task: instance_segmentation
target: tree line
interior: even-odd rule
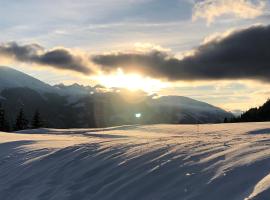
[[[259,122],[270,121],[270,99],[268,99],[262,106],[258,107],[252,108],[242,114],[238,117],[237,117],[230,119],[224,119],[224,123],[229,123],[246,122]]]
[[[31,129],[35,129],[40,128],[44,126],[44,122],[41,117],[41,115],[38,109],[35,112],[32,117],[31,121],[29,121],[25,115],[23,108],[20,109],[18,113],[16,118],[15,123],[11,124],[7,118],[6,112],[1,103],[0,104],[0,131],[8,132],[11,131],[16,131],[23,130],[31,128]]]

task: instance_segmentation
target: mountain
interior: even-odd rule
[[[28,88],[34,90],[39,93],[41,94],[48,93],[54,93],[58,94],[62,96],[76,96],[87,95],[93,91],[95,90],[92,87],[88,86],[83,86],[78,84],[74,84],[69,86],[63,85],[65,84],[60,84],[52,86],[41,81],[31,76],[14,69],[9,67],[0,66],[0,91],[5,90],[3,89],[18,88]]]
[[[130,92],[123,89],[119,92],[119,90],[114,90],[109,92],[99,86],[95,87],[85,86],[75,84],[68,86],[61,84],[52,86],[23,73],[8,67],[0,67],[0,103],[2,103],[6,111],[10,123],[14,124],[18,111],[23,108],[28,119],[31,119],[36,109],[39,110],[44,120],[47,127],[58,128],[70,128],[75,127],[79,128],[116,126],[126,124],[138,124],[175,123],[173,124],[184,123],[214,123],[223,122],[225,117],[232,118],[232,114],[206,103],[194,100],[190,98],[178,96],[165,96],[158,99],[141,92]],[[140,117],[135,117],[138,112]]]
[[[238,109],[233,110],[229,111],[236,117],[237,117],[241,116],[244,112],[245,111]]]
[[[94,88],[90,86],[85,86],[77,84],[77,83],[70,85],[67,86],[61,83],[61,84],[54,85],[54,88],[56,88],[60,94],[65,95],[72,96],[76,95],[82,96],[86,95],[93,94],[94,91],[95,93],[95,88]]]
[[[179,96],[164,96],[154,100],[154,105],[162,110],[163,113],[171,109],[174,113],[174,122],[177,123],[211,123],[215,122],[216,123],[221,122],[225,119],[223,118],[227,118],[229,119],[233,117],[233,115],[217,107],[211,105],[204,102],[198,101],[187,97]]]
[[[0,91],[2,91],[4,89],[16,88],[21,87],[29,88],[41,93],[48,92],[53,92],[51,93],[57,92],[55,88],[41,81],[26,74],[12,68],[1,66],[0,67]]]

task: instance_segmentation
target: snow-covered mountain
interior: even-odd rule
[[[56,89],[48,84],[45,83],[33,77],[14,69],[9,67],[0,66],[0,91],[2,91],[4,89],[16,88],[20,87],[24,87],[32,89],[38,92],[44,93],[45,92],[56,92]]]
[[[95,88],[94,88],[90,86],[86,86],[80,85],[76,83],[71,85],[65,85],[61,83],[61,84],[54,85],[53,87],[57,89],[59,94],[71,96],[83,96],[91,94],[93,94],[94,91],[95,93]]]
[[[166,96],[156,99],[149,96],[143,93],[139,93],[139,95],[146,95],[139,101],[134,103],[126,99],[124,89],[121,93],[115,92],[101,92],[99,87],[84,86],[77,84],[68,86],[61,84],[52,86],[41,81],[26,74],[11,68],[5,67],[0,67],[0,99],[10,116],[10,120],[13,124],[17,113],[20,108],[24,108],[29,119],[35,110],[39,109],[47,122],[49,127],[61,128],[80,127],[97,127],[110,126],[139,123],[147,124],[166,123],[213,123],[222,122],[225,117],[231,118],[232,114],[206,103],[194,100],[190,98],[178,96]],[[133,115],[140,112],[142,116],[140,120],[136,119]]]
[[[225,117],[227,118],[231,118],[234,116],[230,113],[226,112],[226,111],[214,106],[207,103],[195,100],[187,97],[179,96],[164,96],[153,100],[153,105],[158,108],[162,110],[171,110],[175,113],[177,122],[184,123],[209,123],[213,122],[211,118],[218,120],[215,122],[222,121],[223,121]]]
[[[63,84],[60,84],[52,86],[24,73],[9,67],[0,66],[0,92],[4,89],[17,88],[22,87],[31,89],[42,94],[47,93],[54,93],[58,94],[62,96],[75,96],[88,95],[92,90],[93,92],[93,88],[89,86],[84,86],[77,84],[75,84],[67,86]]]

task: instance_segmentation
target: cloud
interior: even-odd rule
[[[265,0],[252,1],[250,0],[206,0],[195,3],[193,10],[193,14],[192,19],[195,20],[200,19],[198,18],[206,19],[208,25],[212,23],[216,18],[225,15],[229,15],[240,18],[249,19],[255,18],[263,14],[266,6],[266,4]]]
[[[22,62],[39,64],[40,65],[50,66],[59,69],[71,70],[85,74],[90,74],[91,70],[84,64],[83,60],[80,56],[74,55],[68,50],[63,48],[59,48],[50,50],[46,50],[41,46],[37,44],[20,45],[15,42],[0,44],[0,56],[9,57],[18,61]]]
[[[122,68],[123,72],[139,72],[151,77],[156,78],[164,79],[172,81],[191,80],[213,80],[250,79],[270,82],[270,26],[253,26],[248,28],[230,32],[218,37],[213,37],[210,41],[209,39],[195,49],[193,49],[193,53],[181,59],[176,58],[166,52],[156,51],[145,53],[122,53],[92,56],[91,58],[94,63],[99,65],[105,71],[110,72],[114,71],[118,68]]]
[[[142,43],[138,42],[134,44],[135,50],[139,52],[148,52],[149,50],[158,51],[170,52],[171,50],[172,49],[162,47],[162,46],[150,43]]]

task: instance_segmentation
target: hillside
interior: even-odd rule
[[[72,129],[66,130],[46,129],[23,131],[23,133],[0,133],[0,199],[10,200],[51,199],[71,200],[75,199],[86,200],[99,199],[106,200],[120,199],[139,200],[143,199],[168,200],[183,199],[198,200],[267,200],[270,195],[270,128],[270,123],[248,123],[244,124],[197,125],[165,125],[143,126],[127,126],[104,129]]]
[[[41,93],[47,92],[57,92],[55,88],[41,81],[26,74],[12,68],[8,67],[0,66],[0,91],[5,90],[3,89],[17,88],[19,87],[26,88],[24,87],[32,89]]]
[[[161,113],[165,113],[169,110],[172,110],[174,114],[174,119],[173,119],[175,123],[181,123],[185,124],[186,123],[190,124],[199,123],[206,123],[223,122],[224,118],[231,118],[234,116],[230,113],[229,113],[222,109],[209,104],[186,97],[182,96],[164,96],[153,100],[153,105],[161,110]],[[214,118],[217,121],[213,121]]]

